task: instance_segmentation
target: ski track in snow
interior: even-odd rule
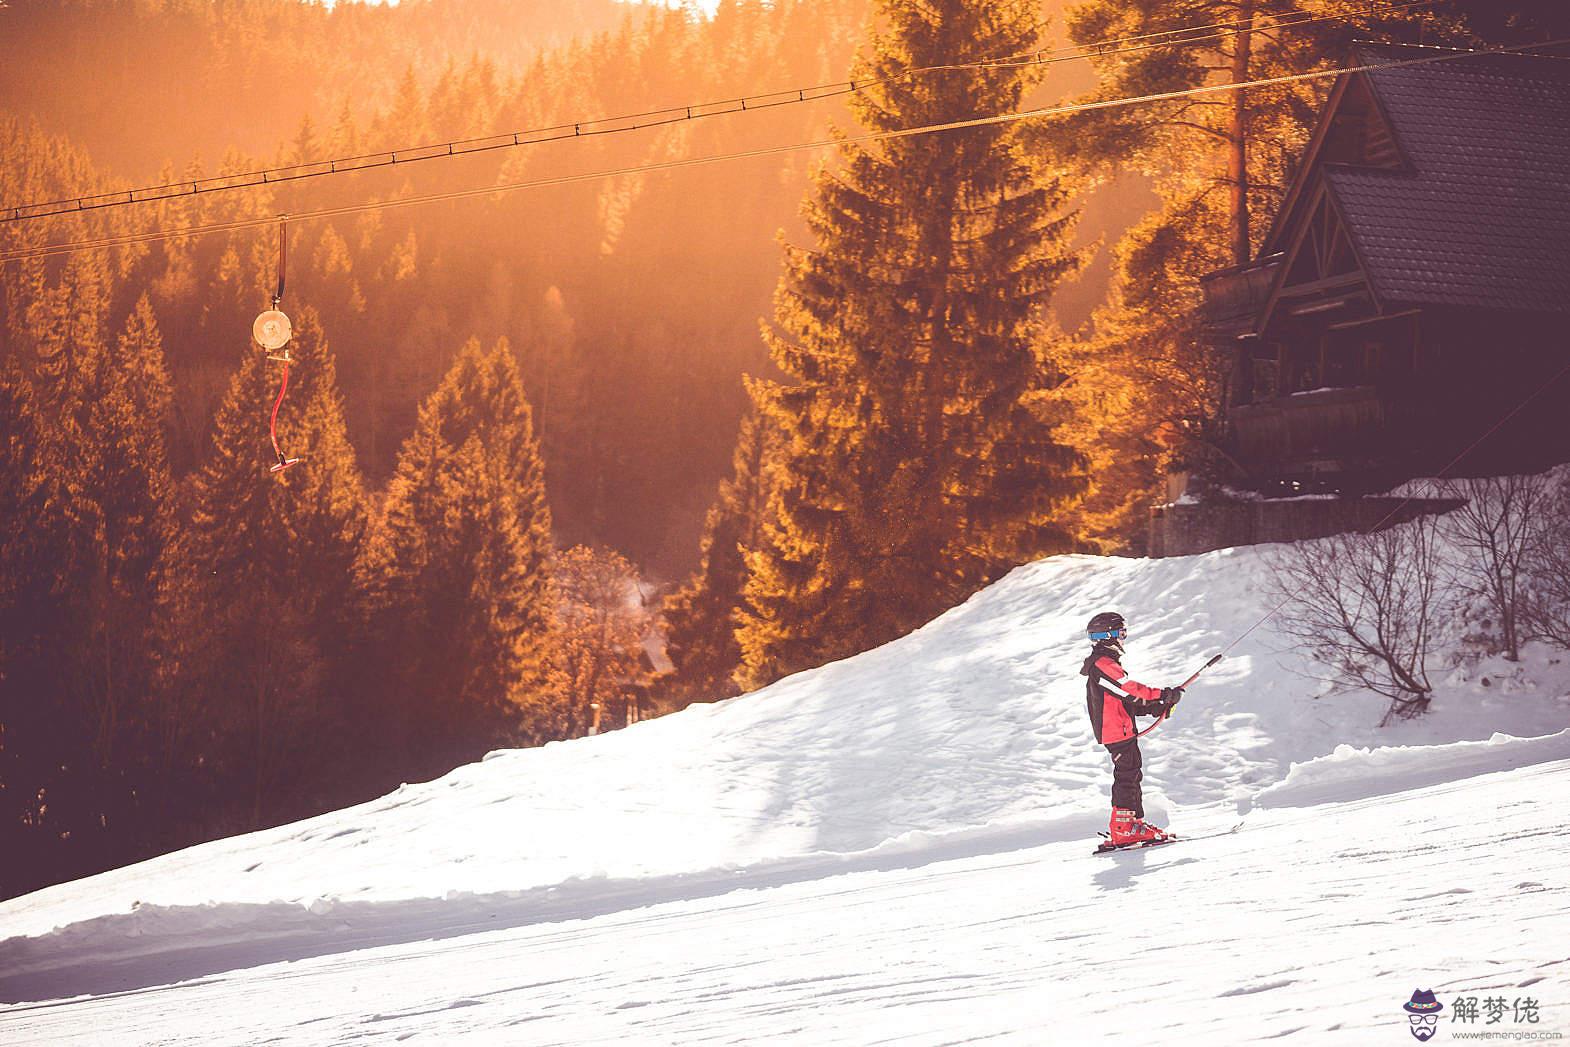
[[[1269,603],[1262,550],[1245,548],[1161,561],[1061,556],[1026,566],[906,638],[756,692],[595,738],[495,754],[443,777],[337,813],[195,848],[0,904],[0,1044],[480,1042],[819,1043],[1100,1042],[1135,1029],[1168,1043],[1402,1042],[1400,1005],[1414,989],[1537,985],[1546,1028],[1570,1033],[1567,807],[1570,803],[1570,655],[1531,645],[1519,665],[1467,654],[1455,622],[1433,664],[1440,684],[1430,715],[1381,729],[1382,698],[1324,691],[1307,663],[1267,626],[1200,679],[1170,722],[1144,741],[1148,813],[1196,840],[1108,857],[1089,854],[1106,816],[1110,771],[1084,716],[1083,624],[1092,612],[1118,607],[1132,622],[1127,668],[1143,683],[1174,684],[1257,620]]]

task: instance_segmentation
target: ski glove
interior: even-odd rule
[[[1165,708],[1164,715],[1170,717],[1173,710],[1180,700],[1184,692],[1182,687],[1171,687],[1162,689],[1161,700]]]

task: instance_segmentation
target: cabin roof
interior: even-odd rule
[[[1570,58],[1496,54],[1354,74],[1366,77],[1398,143],[1404,163],[1395,168],[1323,163],[1323,176],[1341,211],[1376,294],[1381,301],[1538,312],[1570,312]],[[1359,57],[1367,64],[1412,57],[1413,47],[1368,46]]]

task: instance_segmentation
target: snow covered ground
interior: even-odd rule
[[[485,929],[486,907],[463,903],[475,928],[454,936],[411,913],[400,941],[355,951],[259,965],[92,998],[0,1010],[0,1041],[18,1044],[312,1044],[410,1041],[431,1044],[953,1043],[995,1039],[1024,1043],[1129,1042],[1239,1044],[1286,1036],[1299,1043],[1405,1043],[1403,1004],[1420,985],[1449,1003],[1462,992],[1541,1000],[1540,1030],[1570,1032],[1567,827],[1542,815],[1570,801],[1569,760],[1332,807],[1253,812],[1241,833],[1111,857],[1090,857],[1085,841],[1034,844],[1029,835],[971,841],[974,852],[857,871],[805,870],[727,890],[634,893],[587,919],[500,911],[501,927]]]
[[[1084,716],[1083,621],[1110,607],[1130,617],[1129,670],[1147,684],[1175,684],[1260,617],[1268,605],[1260,550],[1226,551],[1160,561],[1068,556],[1032,563],[905,639],[744,696],[597,738],[505,753],[344,812],[200,847],[0,904],[0,1044],[455,1042],[538,1043],[844,1042],[1100,1042],[1133,1033],[1165,1043],[1244,1043],[1297,1031],[1296,1042],[1402,1043],[1403,1003],[1415,987],[1537,996],[1543,1029],[1570,1033],[1570,655],[1532,646],[1520,664],[1474,656],[1451,630],[1432,713],[1382,729],[1383,700],[1363,693],[1328,693],[1282,639],[1263,627],[1192,688],[1173,721],[1145,742],[1147,806],[1153,818],[1198,835],[1245,823],[1240,833],[1106,858],[1088,854],[1106,818],[1109,771]]]

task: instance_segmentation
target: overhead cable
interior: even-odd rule
[[[1350,14],[1302,16],[1263,23],[1256,19],[1213,23],[1065,47],[1032,51],[968,62],[913,67],[885,77],[864,78],[616,116],[595,118],[491,135],[313,161],[120,190],[12,205],[0,205],[0,225],[43,218],[285,183],[578,138],[600,137],[720,116],[802,104],[857,93],[908,78],[940,72],[981,72],[1103,58],[1159,48],[1198,46],[1244,31],[1264,32],[1348,19]],[[1376,7],[1365,16],[1431,6],[1438,0],[1404,0]]]
[[[636,174],[655,173],[730,161],[874,142],[1026,120],[1058,117],[1079,113],[1332,78],[1355,73],[1406,68],[1472,59],[1489,55],[1525,53],[1522,45],[1492,49],[1448,52],[1411,59],[1373,63],[1157,93],[1038,108],[1018,112],[790,144],[491,185],[446,192],[291,212],[287,217],[292,221],[327,218],[383,209],[470,198],[519,190],[570,184]],[[0,262],[167,240],[272,225],[280,216],[266,215],[187,227],[80,240],[0,253]],[[1570,44],[1569,37],[1530,45],[1534,49]]]

